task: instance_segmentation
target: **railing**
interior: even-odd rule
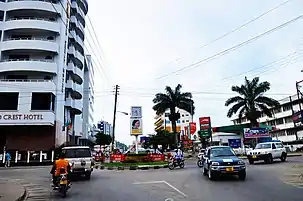
[[[13,18],[8,18],[7,21],[23,20],[38,20],[52,22],[57,22],[57,21],[55,18],[54,20],[49,18],[45,18],[31,17],[15,17]]]
[[[54,42],[56,40],[52,40],[42,37],[20,37],[16,38],[7,38],[3,40],[5,41],[20,40],[31,40],[46,41],[50,41]]]
[[[0,82],[53,82],[53,80],[38,79],[0,79]]]
[[[39,59],[4,59],[0,61],[0,62],[4,62],[19,61],[38,61],[43,62],[52,63],[55,61],[53,60]]]

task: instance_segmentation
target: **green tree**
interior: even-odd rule
[[[156,133],[158,134],[150,136],[150,140],[147,142],[143,143],[143,147],[146,148],[153,147],[151,148],[156,149],[160,144],[162,147],[162,152],[166,150],[168,147],[169,146],[173,146],[175,142],[174,136],[173,133],[169,133],[168,131],[163,130],[158,132]]]
[[[112,137],[109,135],[107,135],[101,132],[98,132],[95,137],[96,137],[96,144],[99,145],[109,145],[112,141]]]
[[[259,77],[255,77],[252,81],[248,80],[245,76],[245,83],[240,86],[232,86],[231,90],[238,93],[239,95],[228,99],[225,104],[225,106],[230,106],[232,103],[233,105],[229,110],[226,117],[230,117],[238,112],[239,120],[244,116],[250,121],[252,127],[257,127],[258,125],[257,119],[261,118],[261,112],[272,118],[272,113],[270,108],[275,107],[279,107],[280,105],[278,101],[274,99],[264,96],[265,92],[270,91],[270,83],[266,81],[264,82],[259,82]]]
[[[170,110],[169,119],[172,123],[172,129],[175,136],[176,141],[174,142],[178,143],[178,138],[176,126],[176,122],[180,119],[180,114],[177,110],[177,108],[182,109],[188,112],[193,115],[195,110],[194,103],[192,99],[192,94],[189,92],[182,93],[181,91],[182,85],[178,84],[174,90],[169,86],[166,86],[165,91],[167,93],[158,93],[156,94],[154,99],[153,100],[154,105],[152,110],[156,111],[156,114],[159,115],[163,114],[168,108]]]

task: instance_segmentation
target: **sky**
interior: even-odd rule
[[[230,86],[243,84],[245,75],[250,79],[259,75],[261,81],[267,81],[271,83],[271,89],[266,95],[278,100],[295,93],[295,82],[303,79],[302,67],[303,31],[303,22],[302,18],[239,47],[211,59],[206,59],[263,33],[297,17],[302,15],[303,0],[290,0],[280,6],[285,0],[214,0],[210,1],[188,0],[88,0],[89,8],[86,29],[86,46],[93,58],[95,66],[95,122],[102,119],[111,123],[113,119],[114,98],[113,87],[117,83],[120,87],[117,110],[124,112],[130,112],[131,106],[142,106],[144,135],[154,133],[154,121],[155,113],[152,109],[153,104],[152,100],[155,94],[164,91],[165,86],[175,87],[178,83],[183,86],[182,91],[187,92],[192,92],[196,109],[194,121],[198,122],[198,117],[210,116],[213,126],[231,125],[230,119],[226,117],[228,108],[224,106],[225,101],[234,95]],[[117,140],[129,144],[133,142],[134,138],[130,136],[130,123],[129,116],[117,113],[115,134]],[[223,37],[226,34],[279,5],[279,7],[249,24]],[[204,61],[175,73],[173,72],[199,62]]]

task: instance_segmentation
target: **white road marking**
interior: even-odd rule
[[[142,182],[138,182],[132,183],[136,185],[152,184],[156,184],[163,183],[167,185],[177,192],[185,197],[187,197],[187,195],[172,185],[166,181],[162,180],[163,181],[152,181]],[[172,198],[168,198],[166,199],[171,199]],[[169,201],[171,200],[167,200]]]
[[[173,198],[167,198],[163,201],[174,201]]]

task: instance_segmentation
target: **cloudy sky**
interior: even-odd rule
[[[179,83],[183,85],[183,91],[193,92],[196,109],[195,121],[201,116],[211,116],[213,126],[229,125],[231,120],[226,117],[227,109],[224,105],[225,100],[234,94],[230,91],[231,86],[243,83],[244,77],[252,78],[258,75],[262,81],[268,81],[273,85],[268,95],[277,99],[281,99],[295,93],[295,82],[303,79],[303,73],[300,73],[302,63],[303,33],[303,19],[300,19],[241,46],[209,59],[215,55],[302,15],[303,0],[291,0],[284,4],[285,0],[213,0],[209,1],[193,0],[89,0],[89,19],[93,23],[93,28],[87,24],[86,44],[95,61],[96,79],[95,95],[96,99],[95,114],[95,121],[102,119],[112,122],[114,97],[112,92],[114,84],[119,84],[121,87],[118,99],[118,111],[129,112],[132,105],[139,105],[143,107],[143,114],[144,134],[153,133],[154,113],[152,100],[155,93],[163,92],[166,85],[174,87]],[[116,139],[130,144],[134,140],[129,134],[130,130],[129,117],[118,112],[116,123]],[[237,28],[270,10],[272,11],[237,30]],[[203,61],[189,68],[185,68],[200,61]],[[184,71],[174,72],[185,67]]]

